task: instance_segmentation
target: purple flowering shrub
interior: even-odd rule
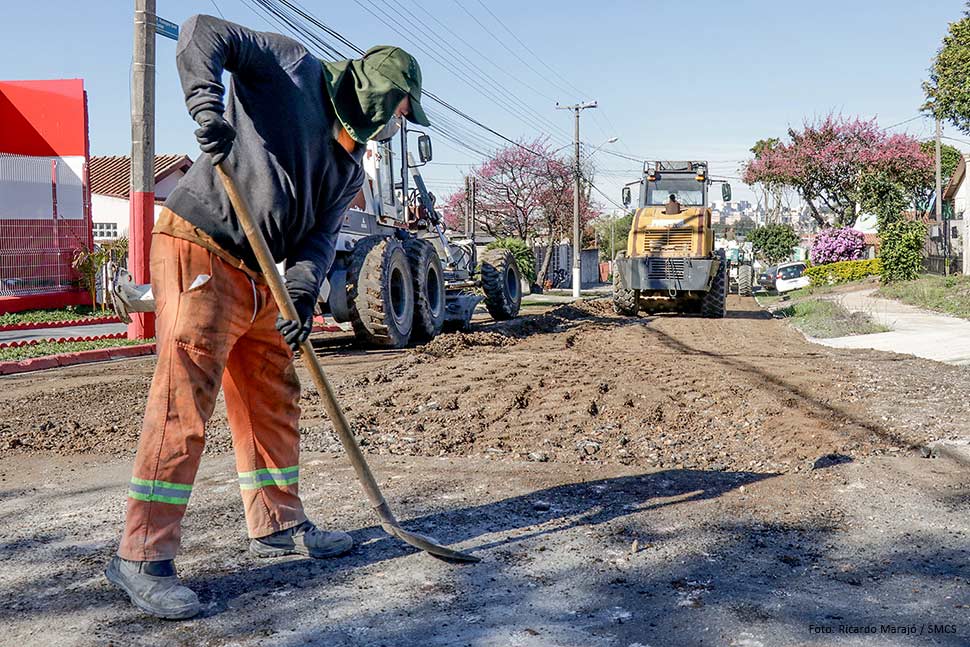
[[[810,259],[814,265],[819,265],[849,260],[857,260],[862,259],[865,246],[864,235],[855,229],[847,228],[830,228],[821,231],[816,237],[810,252]]]

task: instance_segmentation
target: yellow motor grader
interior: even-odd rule
[[[641,179],[633,184],[639,187],[638,207],[635,212],[625,253],[619,253],[615,259],[613,275],[613,298],[615,312],[633,317],[640,312],[670,311],[697,314],[713,318],[724,317],[728,287],[727,264],[723,250],[714,250],[714,236],[708,204],[708,189],[712,182],[708,174],[708,163],[703,161],[657,161],[645,163]],[[623,203],[629,208],[632,202],[631,184],[623,188]],[[730,184],[722,183],[722,198],[731,201]]]

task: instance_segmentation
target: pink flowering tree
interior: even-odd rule
[[[543,243],[549,250],[572,230],[574,173],[571,159],[556,155],[542,139],[502,148],[470,173],[477,178],[476,199],[476,224],[490,234],[500,238],[515,237],[530,244]],[[446,198],[443,210],[446,224],[453,229],[463,228],[466,199],[465,189],[461,189]],[[591,202],[588,183],[580,198],[580,220],[583,227],[600,213]],[[544,279],[551,254],[546,253],[538,278],[540,282]],[[591,168],[583,171],[584,177],[591,177]]]
[[[842,261],[862,259],[865,247],[864,236],[861,232],[850,228],[828,228],[822,230],[815,238],[810,253],[810,257],[813,264],[818,265]]]
[[[762,152],[746,164],[743,180],[747,183],[779,184],[793,188],[806,203],[819,225],[842,227],[854,222],[860,205],[866,203],[864,178],[870,174],[876,174],[898,186],[912,205],[917,206],[918,198],[932,183],[933,160],[921,149],[918,140],[903,134],[891,135],[879,128],[875,120],[851,119],[834,115],[829,115],[818,122],[805,124],[802,130],[788,129],[789,141],[780,143]]]

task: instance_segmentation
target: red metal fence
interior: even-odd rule
[[[15,296],[62,292],[77,289],[77,275],[71,267],[74,251],[91,243],[89,211],[86,198],[86,184],[83,180],[85,163],[83,158],[55,158],[0,154],[0,183],[3,189],[0,193],[0,296]]]

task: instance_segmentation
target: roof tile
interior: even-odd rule
[[[89,181],[91,193],[128,199],[130,190],[130,169],[131,161],[129,156],[95,156],[90,158],[89,167]],[[170,155],[156,155],[154,159],[155,182],[157,182],[177,170],[187,170],[192,164],[192,160],[186,155],[174,154]]]

